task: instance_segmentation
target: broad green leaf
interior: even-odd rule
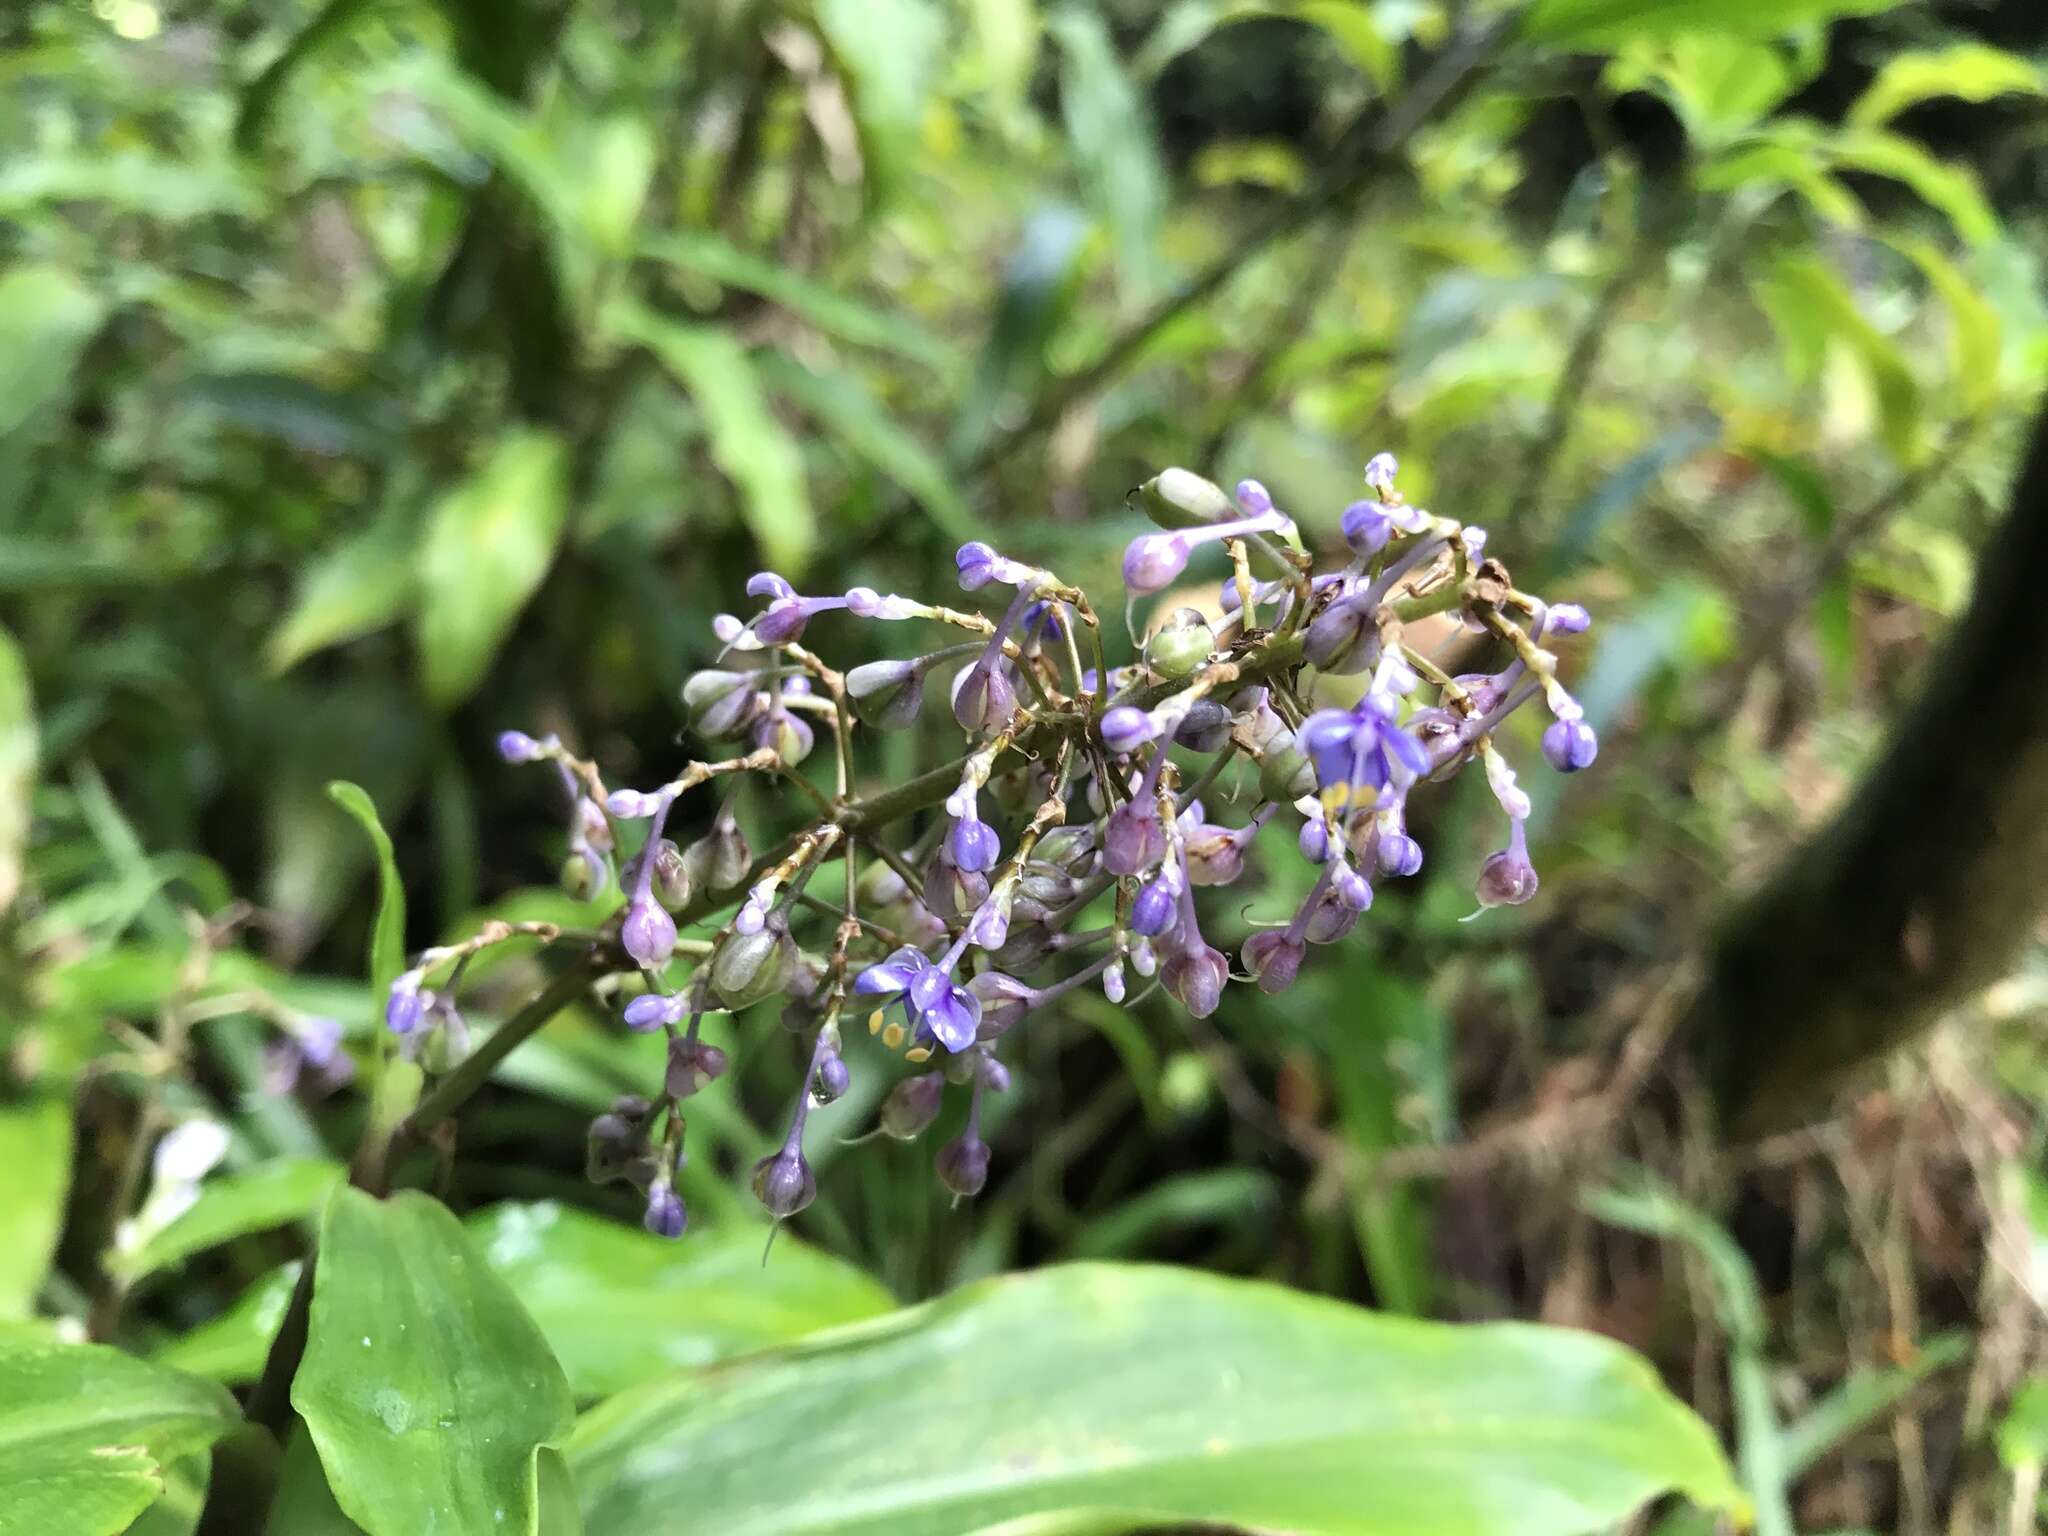
[[[101,324],[106,302],[67,272],[52,266],[20,266],[0,274],[0,438],[4,438],[63,388],[84,347]]]
[[[393,845],[369,796],[358,785],[336,780],[326,787],[329,797],[360,824],[375,854],[379,891],[377,908],[370,931],[368,970],[374,1003],[381,1015],[383,993],[404,968],[404,941],[406,917],[404,888],[396,866]]]
[[[55,1251],[70,1183],[73,1132],[70,1100],[58,1092],[0,1102],[0,1169],[6,1170],[7,1194],[0,1202],[0,1322],[29,1318]]]
[[[189,1454],[159,1467],[165,1491],[124,1531],[124,1536],[194,1536],[204,1505],[211,1474],[210,1456],[204,1452]]]
[[[1165,210],[1166,187],[1147,110],[1118,56],[1104,20],[1092,10],[1068,8],[1054,14],[1048,28],[1062,50],[1060,101],[1068,139],[1088,206],[1099,222],[1112,234],[1123,282],[1140,293],[1152,286],[1158,234]]]
[[[596,125],[583,141],[579,181],[581,210],[585,226],[600,250],[619,257],[631,252],[635,227],[654,169],[655,152],[648,124],[636,118],[619,114]]]
[[[496,444],[483,464],[441,499],[430,512],[418,560],[419,608],[415,623],[422,679],[430,700],[444,706],[461,702],[482,682],[499,647],[554,559],[567,514],[567,455],[559,438],[543,430],[527,428],[510,432]]]
[[[680,1367],[699,1366],[889,1312],[896,1305],[886,1290],[858,1270],[799,1243],[777,1244],[770,1264],[762,1266],[759,1236],[752,1228],[692,1232],[686,1242],[672,1242],[550,1202],[500,1205],[472,1217],[466,1225],[477,1246],[540,1328],[580,1398],[606,1396]]]
[[[1865,222],[1863,205],[1847,187],[1822,166],[1819,152],[1810,141],[1810,136],[1789,125],[1776,125],[1745,137],[1702,163],[1694,178],[1703,191],[1729,191],[1759,183],[1778,186],[1799,194],[1822,218],[1848,229],[1860,229]]]
[[[1881,130],[1846,130],[1828,140],[1831,153],[1841,166],[1899,181],[1948,218],[1962,240],[1979,246],[1997,238],[2000,221],[1969,167],[1941,161],[1913,140]]]
[[[1366,0],[1303,0],[1292,7],[1295,17],[1324,31],[1350,63],[1357,67],[1382,91],[1390,91],[1399,85],[1402,69],[1400,51]]]
[[[740,489],[744,514],[770,565],[787,572],[802,567],[815,541],[816,530],[797,442],[773,411],[747,349],[729,332],[717,327],[680,324],[631,303],[621,303],[608,312],[613,333],[648,348],[693,400],[705,421],[712,457]]]
[[[895,1304],[887,1291],[858,1270],[787,1236],[777,1241],[772,1262],[763,1269],[757,1230],[693,1229],[686,1242],[675,1243],[551,1202],[495,1205],[468,1218],[464,1226],[486,1262],[501,1276],[540,1329],[580,1398],[600,1397],[682,1367],[705,1365],[890,1311]],[[286,1265],[255,1283],[227,1312],[164,1346],[156,1358],[226,1383],[255,1380],[288,1301],[296,1266]]]
[[[943,366],[951,355],[948,344],[906,313],[883,311],[846,296],[840,290],[741,249],[706,231],[669,232],[644,241],[641,254],[719,283],[760,295],[815,327],[846,342],[893,352],[932,367]]]
[[[1890,9],[1902,0],[1534,0],[1519,32],[1523,39],[1556,47],[1597,48],[1617,46],[1639,38],[1665,37],[1692,32],[1711,32],[1733,37],[1771,38],[1846,16],[1870,15]]]
[[[373,1536],[415,1536],[427,1529],[450,1536],[531,1536],[538,1528],[536,1450],[564,1439],[574,1419],[568,1384],[541,1334],[501,1278],[490,1270],[448,1209],[423,1194],[405,1191],[382,1203],[346,1185],[335,1192],[323,1218],[306,1353],[292,1387],[292,1402],[310,1431],[342,1511]]]
[[[317,1451],[302,1422],[294,1422],[289,1434],[264,1536],[361,1536],[362,1529],[342,1512],[329,1486]]]
[[[1327,1536],[1427,1530],[1439,1536],[1532,1536],[1602,1529],[1667,1489],[1728,1510],[1740,1500],[1711,1431],[1662,1388],[1650,1366],[1617,1345],[1588,1334],[1519,1325],[1461,1327],[1395,1319],[1273,1286],[1162,1268],[1079,1264],[985,1282],[887,1320],[628,1392],[585,1415],[567,1451],[591,1530],[947,1536],[1026,1517],[1076,1511],[1125,1516],[1130,1524],[1197,1519]]]
[[[5,628],[0,626],[0,913],[7,911],[20,887],[23,850],[29,829],[38,751],[38,732],[28,666],[17,642]]]
[[[900,175],[915,158],[945,39],[945,16],[931,0],[815,0],[815,21],[844,74],[850,77],[855,110],[867,158],[885,185]]]
[[[403,617],[414,597],[414,539],[399,519],[386,517],[318,556],[306,569],[292,607],[265,643],[265,666],[272,675],[284,673],[306,657],[328,647],[378,630]]]
[[[1614,90],[1651,89],[1666,97],[1680,116],[1689,137],[1704,150],[1714,148],[1749,130],[1804,82],[1792,52],[1770,43],[1717,34],[1702,33],[1637,43],[1621,51],[1608,66],[1605,82]]]
[[[2041,69],[2023,57],[1985,44],[1969,41],[1938,50],[1904,52],[1887,59],[1870,84],[1850,108],[1845,121],[1855,127],[1880,127],[1911,106],[1931,99],[1950,97],[1980,103],[2005,94],[2041,95],[2048,92]]]
[[[238,1237],[314,1216],[346,1171],[339,1163],[323,1158],[291,1157],[274,1159],[202,1184],[195,1202],[119,1262],[124,1275],[133,1280]]]
[[[58,1344],[0,1332],[0,1536],[113,1536],[164,1491],[164,1466],[204,1450],[240,1420],[234,1402],[220,1387],[99,1345]]]
[[[1918,265],[1950,313],[1949,346],[1954,390],[1966,414],[1981,413],[1995,404],[2000,396],[2001,325],[1998,313],[1955,264],[1930,242],[1895,238],[1893,245]]]
[[[824,427],[833,442],[872,465],[916,499],[942,533],[961,542],[978,536],[985,531],[956,488],[952,474],[937,454],[894,420],[854,371],[840,369],[817,375],[794,359],[771,353],[762,357],[763,376]]]

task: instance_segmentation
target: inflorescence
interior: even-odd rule
[[[682,689],[692,730],[734,754],[696,762],[654,789],[613,788],[556,738],[505,732],[498,745],[507,762],[551,762],[570,804],[564,885],[588,898],[616,877],[625,903],[605,938],[625,1026],[668,1036],[667,1071],[656,1098],[624,1097],[590,1127],[590,1175],[631,1180],[646,1196],[646,1228],[675,1237],[687,1224],[674,1179],[683,1154],[683,1101],[727,1070],[726,1054],[700,1037],[703,1016],[785,997],[784,1020],[810,1040],[808,1073],[782,1144],[755,1165],[752,1188],[777,1222],[805,1209],[817,1188],[801,1144],[807,1115],[847,1092],[842,1026],[849,1014],[916,1068],[883,1096],[876,1133],[909,1141],[934,1124],[949,1087],[968,1096],[964,1129],[937,1153],[938,1178],[957,1198],[979,1194],[990,1171],[981,1105],[1010,1082],[997,1050],[1023,1020],[1078,987],[1097,986],[1113,1003],[1157,986],[1197,1017],[1211,1014],[1233,978],[1275,994],[1293,984],[1311,946],[1340,940],[1371,905],[1376,882],[1416,875],[1425,853],[1407,825],[1410,792],[1477,762],[1508,825],[1475,879],[1481,907],[1526,903],[1539,887],[1524,836],[1531,803],[1494,738],[1504,719],[1539,695],[1551,718],[1540,747],[1551,768],[1573,773],[1594,761],[1598,740],[1559,678],[1552,642],[1588,628],[1587,611],[1518,591],[1479,530],[1408,505],[1395,486],[1396,461],[1381,453],[1364,470],[1370,494],[1342,512],[1343,565],[1318,574],[1295,525],[1256,481],[1231,496],[1189,471],[1167,470],[1132,495],[1162,529],[1133,539],[1122,562],[1131,600],[1165,591],[1208,546],[1221,546],[1230,571],[1215,612],[1179,607],[1153,629],[1136,664],[1109,669],[1089,598],[1051,573],[973,541],[956,554],[960,587],[1000,598],[999,618],[856,587],[839,596],[805,596],[772,572],[748,582],[758,613],[714,620],[721,658]],[[1232,961],[1204,936],[1194,891],[1238,880],[1261,830],[1279,819],[1317,875],[1291,920],[1255,931]],[[951,765],[866,800],[851,798],[855,732],[916,723],[935,672],[969,750]],[[461,1049],[454,991],[467,956],[484,944],[545,926],[499,924],[469,943],[428,951],[392,985],[386,1021],[408,1051]],[[837,672],[805,646],[811,624],[826,615],[869,622],[924,622],[970,632],[966,642]],[[815,818],[759,857],[737,822],[735,788],[748,775],[780,782],[814,806]],[[1508,658],[1499,672],[1450,675],[1407,639],[1404,624],[1451,612]],[[713,783],[725,791],[705,833],[682,848],[664,834],[678,799]],[[1235,825],[1210,818],[1213,787],[1234,763],[1253,765],[1257,800]],[[1312,708],[1311,673],[1362,680],[1351,703]],[[798,773],[824,731],[834,743],[835,792]],[[843,902],[808,895],[810,879],[831,859],[847,861]],[[943,811],[913,837],[890,839],[891,827],[934,805]],[[679,929],[729,911],[707,940],[682,939]],[[621,859],[626,822],[645,823],[638,854]]]

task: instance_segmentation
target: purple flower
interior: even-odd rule
[[[1303,639],[1304,659],[1322,671],[1337,675],[1352,675],[1370,670],[1380,659],[1382,646],[1376,618],[1377,603],[1369,592],[1361,591],[1338,596],[1311,620]]]
[[[815,1176],[799,1148],[786,1145],[782,1150],[760,1160],[753,1171],[752,1186],[754,1193],[773,1218],[779,1221],[793,1217],[814,1201],[817,1189]]]
[[[409,1035],[420,1025],[433,994],[422,992],[423,978],[419,972],[409,970],[394,980],[389,990],[385,1014],[387,1027],[396,1035]]]
[[[1395,723],[1400,703],[1390,695],[1376,692],[1367,694],[1352,710],[1322,710],[1310,716],[1300,730],[1300,744],[1314,767],[1324,807],[1335,813],[1377,803],[1383,789],[1427,773],[1431,764],[1420,742]]]
[[[935,1039],[953,1053],[965,1050],[973,1043],[981,1014],[981,1002],[970,990],[954,983],[949,971],[964,941],[953,950],[943,967],[909,945],[895,950],[887,959],[865,968],[855,980],[855,993],[875,998],[883,1008],[902,1003],[919,1039]]]
[[[1553,722],[1542,734],[1541,748],[1546,760],[1559,772],[1576,772],[1590,765],[1597,757],[1598,743],[1595,731],[1581,719],[1561,719]]]
[[[1569,603],[1549,605],[1537,633],[1539,639],[1552,634],[1568,635],[1582,633],[1589,629],[1592,621],[1589,613],[1582,605]]]
[[[962,590],[974,591],[993,582],[1007,585],[1037,587],[1043,574],[1031,567],[1002,555],[986,542],[972,541],[961,545],[956,554],[956,567]]]
[[[1404,833],[1382,834],[1379,841],[1376,858],[1380,873],[1390,876],[1406,877],[1415,875],[1423,865],[1423,851],[1418,841]]]
[[[1104,743],[1112,755],[1123,755],[1156,738],[1162,730],[1161,724],[1150,712],[1131,705],[1118,705],[1105,712],[1100,722],[1100,728]]]
[[[678,1023],[690,1011],[686,993],[671,994],[647,993],[630,999],[623,1011],[623,1020],[629,1028],[642,1033],[651,1032],[665,1025]]]
[[[1384,500],[1391,496],[1395,478],[1398,472],[1398,461],[1392,453],[1382,451],[1374,455],[1368,462],[1363,471],[1363,478]]]
[[[1248,514],[1256,517],[1272,512],[1274,505],[1271,495],[1262,483],[1253,479],[1246,479],[1239,482],[1235,489],[1235,498],[1240,507]]]
[[[1341,529],[1344,540],[1354,553],[1362,557],[1376,553],[1388,543],[1393,531],[1392,522],[1379,502],[1362,500],[1352,503],[1342,514]]]
[[[1156,806],[1146,797],[1123,802],[1110,814],[1104,829],[1103,866],[1115,875],[1134,875],[1157,864],[1164,853],[1165,841]]]
[[[1203,1018],[1214,1012],[1228,977],[1228,963],[1222,953],[1203,943],[1176,954],[1162,967],[1162,980],[1168,992],[1179,1000],[1194,1017]]]

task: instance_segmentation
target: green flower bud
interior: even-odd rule
[[[1163,627],[1155,632],[1146,642],[1144,656],[1147,666],[1166,679],[1178,680],[1189,676],[1207,660],[1214,650],[1215,636],[1199,610],[1184,608],[1175,612]]]

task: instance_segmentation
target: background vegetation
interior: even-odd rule
[[[463,1520],[507,1489],[553,1529],[765,1530],[953,1531],[1092,1506],[1112,1531],[1171,1516],[1316,1530],[1704,1529],[1745,1503],[1760,1530],[2034,1530],[2048,1445],[2048,979],[2032,823],[2017,822],[1980,926],[2025,943],[1844,956],[1767,970],[1736,1026],[1698,1002],[1723,921],[1837,811],[1915,695],[2038,695],[2039,647],[1944,664],[1934,646],[1986,572],[2039,543],[2048,497],[2011,491],[2047,366],[2048,29],[2030,0],[1103,1],[29,0],[0,19],[0,1319],[0,1533],[195,1529],[239,1528],[317,1530],[415,1531],[411,1489]],[[581,1171],[588,1117],[656,1072],[660,1049],[576,1008],[515,1055],[408,1177],[442,1199],[329,1197],[366,1117],[377,1024],[363,956],[380,909],[419,947],[498,915],[601,921],[552,885],[564,842],[549,784],[497,763],[499,728],[553,729],[636,784],[677,761],[678,685],[714,653],[707,623],[763,564],[812,589],[950,590],[953,546],[983,536],[1103,595],[1138,521],[1123,492],[1167,464],[1261,480],[1328,546],[1367,453],[1386,447],[1412,498],[1484,525],[1524,583],[1596,612],[1576,686],[1604,743],[1593,769],[1539,789],[1536,902],[1463,925],[1486,835],[1476,799],[1441,801],[1428,872],[1280,998],[1235,988],[1208,1023],[1079,994],[1019,1039],[988,1192],[954,1209],[931,1182],[927,1146],[816,1144],[822,1195],[765,1270],[743,1180],[802,1071],[767,1007],[722,1036],[735,1071],[694,1109],[690,1237],[662,1248]],[[316,1224],[358,1280],[308,1350],[283,1461],[202,1379],[251,1387]],[[1150,1268],[1060,1268],[990,1291],[966,1283],[1070,1260],[1142,1260],[1264,1280],[1415,1318],[1569,1323],[1628,1343],[1731,1451],[1742,1494],[1679,1404],[1601,1354],[1573,1396],[1574,1336],[1383,1330],[1361,1313]],[[1838,992],[1898,959],[1954,984],[1811,1052],[1822,1002],[1771,1010],[1780,982]],[[351,1368],[330,1346],[412,1316],[422,1338],[492,1339],[517,1372],[460,1388],[403,1346]],[[2041,716],[2018,705],[2019,748],[1980,753],[1969,718],[1934,742],[1928,803],[2039,759]],[[1014,1491],[991,1429],[1043,1420],[1093,1472]],[[1234,1444],[1243,1412],[1281,1445],[1201,1481],[1170,1410],[1192,1400]],[[343,1025],[358,1082],[281,1081],[279,1047],[315,1017]],[[943,1296],[849,1345],[759,1357],[743,1391],[688,1369]],[[544,962],[516,954],[470,972],[480,1026],[532,994]],[[39,1403],[87,1399],[112,1459],[43,1441]],[[375,844],[327,791],[357,782],[390,836],[402,906],[380,894]],[[1385,1447],[1430,1414],[1453,1427],[1442,1486]],[[1926,830],[1911,802],[1860,851],[1874,890]],[[169,1126],[225,1126],[217,1164],[152,1155]],[[1297,900],[1308,876],[1274,858],[1248,918]],[[1088,1462],[1089,1438],[1128,1436],[1151,1482]],[[372,1282],[460,1261],[459,1299]],[[888,1077],[859,1063],[839,1128],[864,1122]],[[1636,1463],[1599,1436],[1631,1418],[1665,1449]],[[1947,1021],[1877,1066],[1863,1058],[1938,1008]],[[863,772],[901,778],[920,748],[898,737]],[[1118,1392],[1059,1396],[1086,1369]],[[1301,1448],[1334,1422],[1344,1454]]]

